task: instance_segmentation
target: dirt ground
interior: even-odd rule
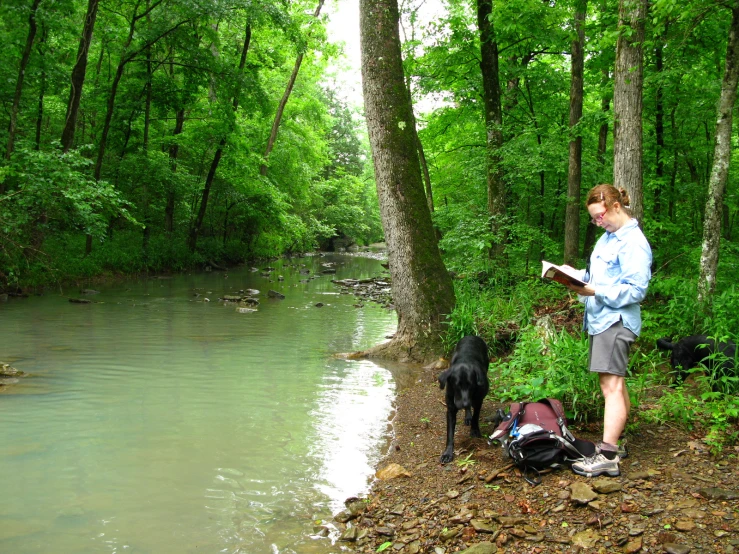
[[[439,460],[445,441],[445,408],[437,380],[438,370],[426,369],[398,394],[394,424],[394,437],[388,454],[379,465],[378,470],[400,467],[401,477],[376,480],[368,498],[347,500],[347,511],[336,518],[343,532],[342,544],[354,552],[430,553],[439,554],[464,551],[479,553],[654,552],[682,553],[693,552],[739,553],[739,474],[737,449],[727,451],[719,458],[711,456],[699,435],[692,436],[675,428],[641,423],[634,434],[627,436],[629,455],[621,464],[621,477],[588,479],[576,475],[566,468],[544,475],[540,486],[531,486],[510,467],[499,446],[489,445],[486,439],[472,439],[458,415],[455,461],[443,466]],[[488,399],[482,407],[481,429],[486,437],[492,430],[491,420],[496,408],[507,408]],[[598,440],[598,426],[587,429],[570,425],[577,437]],[[580,498],[592,488],[591,500]],[[587,484],[585,493],[572,485]]]

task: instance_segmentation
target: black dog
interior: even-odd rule
[[[674,343],[670,342],[670,336],[656,340],[658,349],[671,351],[671,365],[677,372],[679,380],[684,380],[689,370],[703,362],[714,376],[736,376],[736,369],[735,362],[736,346],[733,342],[727,341],[716,342],[715,340],[705,335],[696,335],[683,338]],[[709,359],[714,353],[719,353],[715,359]]]
[[[487,345],[483,339],[477,336],[466,336],[459,341],[452,356],[449,368],[440,374],[438,378],[441,390],[446,387],[447,427],[446,447],[440,458],[441,463],[449,463],[454,457],[454,439],[457,411],[465,409],[465,424],[471,426],[470,437],[482,437],[479,426],[480,411],[483,401],[489,390],[488,370],[489,360]]]

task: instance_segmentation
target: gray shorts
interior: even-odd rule
[[[596,335],[589,335],[589,368],[591,372],[614,374],[620,376],[626,376],[630,347],[637,337],[634,333],[624,327],[620,320],[605,331]]]

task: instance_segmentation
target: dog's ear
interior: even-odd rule
[[[452,369],[447,369],[439,375],[438,380],[440,385],[440,389],[444,389],[448,378],[450,374],[451,370]]]

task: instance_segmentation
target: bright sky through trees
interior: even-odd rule
[[[332,82],[339,93],[344,98],[352,105],[361,106],[363,102],[362,97],[361,74],[360,68],[361,60],[359,24],[359,0],[337,0],[326,7],[326,12],[329,16],[328,31],[331,42],[336,43],[344,42],[344,59],[337,63],[333,69]],[[410,10],[417,10],[418,21],[416,25],[422,27],[443,12],[444,8],[442,0],[399,0],[399,8],[404,15]],[[401,33],[401,41],[405,38]]]

